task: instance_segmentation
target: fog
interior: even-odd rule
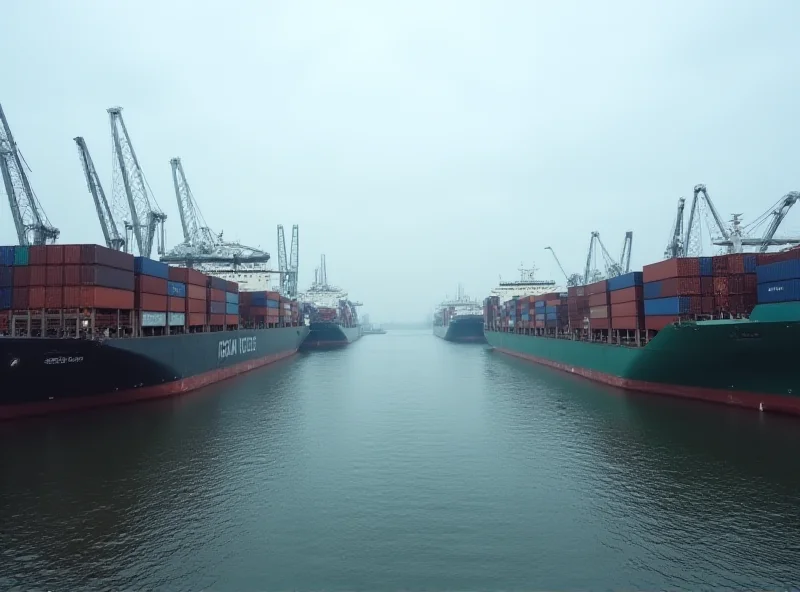
[[[266,249],[277,262],[276,224],[300,225],[300,288],[308,287],[321,253],[326,253],[329,280],[363,303],[373,322],[419,321],[461,282],[469,295],[483,299],[499,278],[515,279],[520,264],[536,264],[538,278],[564,280],[546,246],[552,246],[569,273],[583,270],[590,232],[597,229],[613,256],[618,257],[625,231],[633,230],[633,268],[660,259],[668,240],[678,198],[704,182],[725,220],[734,212],[753,220],[789,191],[800,189],[797,142],[800,57],[794,34],[800,21],[800,4],[790,0],[761,3],[740,1],[476,2],[158,2],[44,1],[4,2],[0,101],[29,168],[31,183],[51,222],[62,231],[60,242],[103,242],[72,137],[84,135],[108,194],[111,190],[111,142],[106,107],[120,105],[140,162],[160,207],[167,213],[168,247],[182,236],[168,159],[178,155],[206,220],[226,237]],[[5,195],[0,208],[0,244],[16,243]],[[800,228],[800,211],[791,211],[781,233]]]

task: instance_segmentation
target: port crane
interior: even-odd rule
[[[61,232],[50,223],[32,189],[23,164],[24,160],[13,137],[7,119],[0,104],[0,170],[2,174],[4,187],[8,198],[19,244],[23,246],[53,243],[58,239]]]
[[[127,251],[127,240],[120,233],[107,199],[84,138],[79,136],[74,138],[77,148],[89,191],[92,195],[106,246],[111,249]],[[129,229],[126,225],[126,236]]]
[[[113,192],[116,197],[127,201],[131,218],[129,226],[140,256],[150,257],[154,246],[154,239],[158,243],[156,247],[159,254],[164,254],[165,234],[164,223],[167,217],[159,208],[148,186],[137,158],[122,116],[122,107],[112,107],[107,109],[111,127],[113,147]]]
[[[544,249],[551,251],[557,265],[565,277],[567,287],[572,287],[582,285],[584,284],[584,279],[581,275],[576,273],[568,275],[561,263],[552,247],[548,246]]]
[[[297,225],[293,225],[289,259],[287,260],[283,225],[279,224],[277,228],[278,230],[278,246],[279,272],[281,280],[281,292],[285,297],[292,298],[296,298],[298,290],[297,290],[299,259],[299,231]]]

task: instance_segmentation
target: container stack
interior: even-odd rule
[[[585,320],[589,318],[589,297],[585,291],[585,286],[568,287],[568,316],[569,324],[573,331],[583,329]]]
[[[484,328],[488,330],[497,330],[499,323],[499,313],[500,305],[498,296],[492,296],[484,299],[483,306],[484,304]]]
[[[548,333],[559,333],[568,329],[569,325],[568,302],[568,297],[566,293],[553,292],[543,295],[544,301],[545,327]]]
[[[225,296],[226,305],[225,312],[226,317],[225,320],[225,326],[238,326],[239,322],[239,287],[237,282],[227,281]]]
[[[280,313],[281,305],[281,298],[279,292],[267,291],[256,291],[254,292],[243,292],[239,294],[239,309],[240,323],[244,326],[251,328],[276,327],[280,325],[281,317]],[[297,308],[297,302],[293,301],[295,315],[299,312]]]
[[[168,326],[169,297],[168,299],[169,265],[144,257],[135,257],[134,261],[135,283],[135,295],[134,299],[137,323],[148,334],[163,334]]]
[[[208,276],[207,293],[207,310],[209,326],[218,327],[224,327],[226,324],[226,291],[228,282],[221,278],[214,276]]]
[[[701,267],[700,258],[675,258],[644,266],[643,271],[643,288],[645,323],[645,329],[659,331],[672,322],[684,319],[694,318],[702,313]],[[718,265],[717,258],[713,258],[712,265]]]
[[[180,327],[185,328],[187,320],[187,273],[188,269],[169,266],[168,271],[167,296],[168,296],[168,317],[167,321],[172,330],[173,327]]]
[[[544,329],[546,326],[546,298],[542,295],[538,295],[533,298],[533,327],[536,329]]]
[[[603,280],[585,286],[585,294],[588,298],[589,315],[589,324],[592,331],[610,329],[610,303],[607,280]]]
[[[208,292],[207,288],[208,282],[208,276],[200,272],[193,269],[185,269],[187,326],[190,331],[197,331],[208,324]],[[181,269],[179,268],[171,268],[171,274],[173,269]]]
[[[790,259],[757,266],[757,298],[758,304],[770,304],[800,301],[800,259]]]
[[[528,296],[516,298],[515,306],[517,321],[515,327],[517,333],[527,333],[528,330],[533,327],[534,313],[531,309],[536,307],[532,297]]]
[[[637,331],[645,328],[643,286],[643,272],[631,272],[627,274],[608,279],[608,283],[610,307],[611,329],[617,331]]]

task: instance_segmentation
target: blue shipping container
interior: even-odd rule
[[[14,265],[15,250],[15,246],[0,246],[0,265],[5,266],[10,266]]]
[[[658,298],[644,301],[644,311],[646,316],[662,316],[686,314],[690,312],[690,301],[689,297],[678,297]]]
[[[169,268],[167,264],[144,257],[134,257],[134,272],[138,275],[145,275],[169,280]]]
[[[558,316],[556,313],[546,313],[546,320],[550,321],[551,320],[557,320]]]
[[[743,259],[744,267],[744,273],[756,273],[757,262],[756,255],[752,254],[746,254]]]
[[[662,281],[656,281],[654,282],[648,282],[643,284],[643,296],[645,300],[648,299],[660,298],[662,289]]]
[[[538,309],[539,308],[544,308],[545,306],[545,301],[537,301],[534,303],[534,307]]]
[[[279,305],[278,301],[271,300],[267,300],[267,307],[272,308],[279,308]],[[512,313],[513,315],[513,310]]]
[[[642,272],[632,272],[619,276],[608,279],[608,291],[614,291],[642,285],[643,277]]]
[[[252,306],[267,307],[267,298],[266,294],[262,292],[257,293],[252,293],[252,296],[250,298],[250,302]]]
[[[187,292],[185,284],[177,282],[168,281],[168,295],[171,296],[185,298]]]
[[[759,304],[777,303],[782,302],[796,301],[800,300],[800,279],[789,279],[781,281],[768,283],[762,283],[757,286],[757,296]]]
[[[0,267],[0,288],[13,287],[13,276],[14,268],[10,267],[6,267],[2,266],[4,267]]]
[[[229,303],[238,304],[239,302],[239,295],[238,293],[234,293],[226,292],[226,302]]]
[[[229,302],[225,304],[225,313],[233,315],[234,314],[238,314],[238,304],[236,303],[231,303]]]
[[[209,314],[226,314],[226,303],[220,302],[211,301],[209,304]]]
[[[523,313],[521,317],[521,320],[524,321],[529,321],[530,319],[529,314],[527,313]]]
[[[0,288],[0,310],[7,310],[12,308],[12,300],[13,288]]]
[[[535,320],[538,321],[544,321],[546,316],[543,312],[542,314],[535,314]]]
[[[757,284],[767,283],[800,278],[800,259],[789,260],[763,265],[756,266]]]
[[[713,257],[699,257],[700,275],[703,276],[713,276]]]
[[[553,306],[545,306],[544,312],[547,314],[555,313],[557,312],[557,308]]]

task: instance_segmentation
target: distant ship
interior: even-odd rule
[[[437,308],[434,314],[433,329],[434,335],[448,341],[464,343],[469,342],[485,342],[483,309],[477,301],[471,300],[464,294],[463,288],[459,284],[457,299],[443,301]]]
[[[552,280],[539,280],[535,279],[535,273],[536,269],[533,265],[531,268],[520,267],[520,279],[515,281],[500,281],[497,287],[490,291],[492,296],[497,296],[500,302],[505,302],[516,298],[520,298],[528,296],[540,296],[547,293],[558,292],[564,291]]]
[[[302,350],[330,348],[346,346],[360,338],[362,334],[358,319],[356,308],[360,303],[349,300],[347,292],[335,286],[328,284],[327,277],[325,255],[321,255],[321,266],[315,272],[315,281],[305,293],[298,295],[298,301],[302,303],[305,322],[309,327],[309,334],[302,344]]]

